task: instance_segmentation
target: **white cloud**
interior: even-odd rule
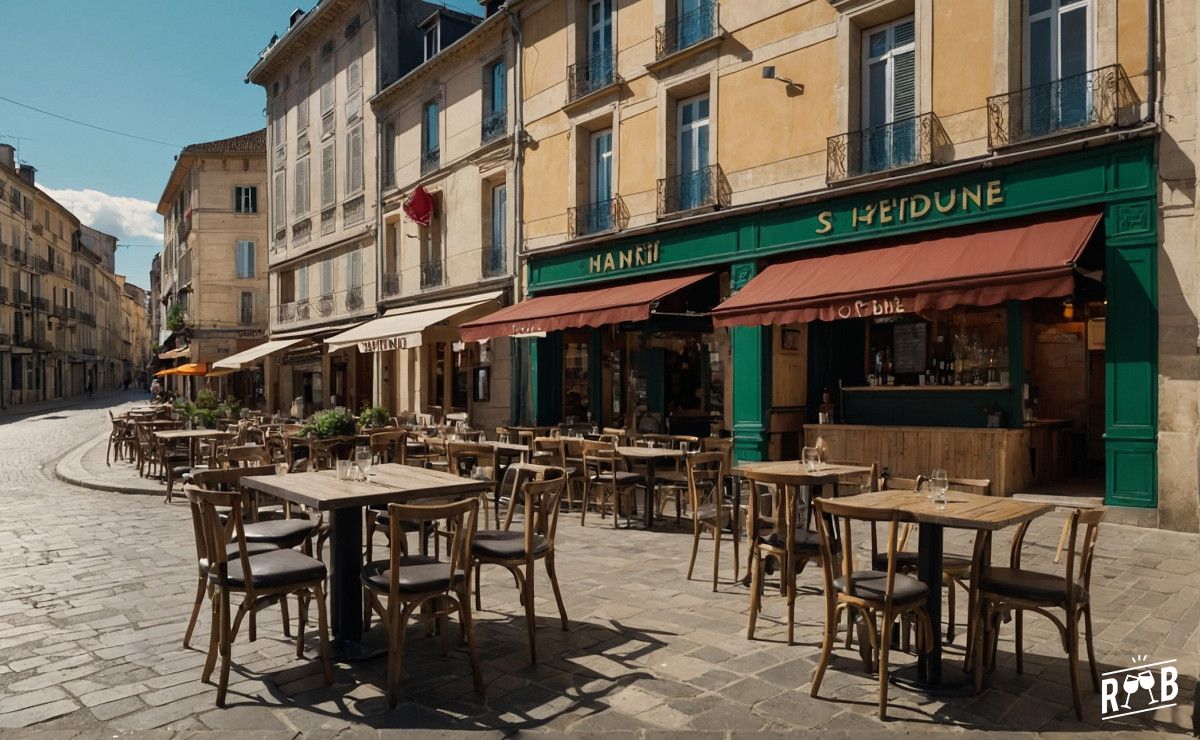
[[[68,209],[84,224],[116,237],[119,243],[146,244],[158,245],[162,243],[162,218],[156,213],[156,203],[131,197],[116,196],[92,189],[81,190],[41,188],[49,195]]]

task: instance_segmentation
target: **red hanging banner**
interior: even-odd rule
[[[418,186],[404,202],[402,208],[410,220],[421,225],[428,226],[434,214],[434,202],[432,197],[422,186]]]

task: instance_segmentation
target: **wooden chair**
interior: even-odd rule
[[[132,458],[132,447],[136,442],[136,436],[133,431],[132,423],[127,418],[115,417],[110,409],[108,413],[111,426],[110,433],[106,447],[106,466],[111,466],[110,459],[110,453],[113,460],[123,460],[127,458]]]
[[[467,643],[476,693],[483,695],[484,688],[470,608],[471,578],[471,545],[475,531],[480,500],[472,497],[455,503],[435,504],[389,504],[390,540],[397,543],[403,536],[403,523],[421,530],[427,522],[445,521],[448,562],[435,557],[406,555],[397,547],[390,548],[388,559],[367,563],[361,574],[361,581],[372,609],[386,625],[389,641],[388,674],[388,705],[395,708],[398,697],[406,628],[410,617],[438,625],[444,655],[448,648],[447,616],[455,613],[459,616],[462,635]],[[429,609],[415,611],[428,604]]]
[[[1076,718],[1082,721],[1083,715],[1078,664],[1079,623],[1082,618],[1086,630],[1085,641],[1094,692],[1100,692],[1100,680],[1094,653],[1090,590],[1090,582],[1095,546],[1106,509],[1099,507],[1090,509],[1073,509],[1068,516],[1070,531],[1063,576],[1023,569],[1021,561],[1021,551],[1030,523],[1026,522],[1019,527],[1011,545],[1010,564],[1007,568],[989,566],[992,533],[986,532],[977,537],[974,556],[980,564],[972,581],[971,590],[979,609],[980,622],[973,632],[971,648],[976,692],[981,690],[985,662],[989,671],[994,669],[996,648],[1002,617],[1011,611],[1015,625],[1014,645],[1017,673],[1023,672],[1023,612],[1032,611],[1049,618],[1059,631],[1067,656]],[[1050,609],[1062,609],[1064,613],[1062,621],[1051,613]],[[1081,524],[1086,528],[1081,541],[1079,536]]]
[[[584,481],[581,461],[577,464],[568,461],[567,444],[567,439],[560,436],[550,436],[533,438],[531,448],[532,452],[531,461],[538,464],[562,468],[567,479],[565,496],[568,508],[574,507],[575,493],[579,491],[581,500]]]
[[[272,455],[265,445],[257,444],[243,444],[241,445],[233,445],[225,448],[223,454],[230,467],[237,468],[259,466],[274,466],[274,460]]]
[[[620,446],[628,444],[630,437],[628,432],[625,428],[607,427],[601,428],[601,435],[607,442],[607,438],[612,438],[616,445]]]
[[[488,501],[487,491],[480,495],[484,503],[484,528],[490,527],[489,506],[494,506],[497,523],[500,519],[499,498],[499,491],[496,485],[497,465],[495,448],[490,445],[464,442],[447,442],[445,446],[449,472],[464,477],[472,477],[472,468],[477,467],[488,469],[492,481],[491,492],[491,501]]]
[[[545,472],[542,481],[530,475],[518,485],[521,495],[511,495],[502,530],[477,531],[471,550],[475,568],[476,608],[481,611],[479,584],[480,567],[485,564],[502,566],[512,573],[520,593],[520,602],[525,609],[531,663],[537,664],[534,603],[535,562],[543,559],[559,611],[563,631],[568,631],[568,620],[555,569],[555,536],[561,503],[567,487],[566,471],[560,467],[553,467]],[[509,531],[518,497],[524,501],[523,531],[519,533]]]
[[[617,528],[618,513],[623,511],[628,527],[633,509],[633,495],[637,486],[644,485],[644,479],[641,475],[623,470],[622,459],[613,444],[604,442],[583,441],[581,451],[583,464],[584,488],[584,498],[580,524],[584,527],[589,503],[594,493],[599,493],[598,501],[602,518],[606,517],[609,504],[613,509],[613,528]]]
[[[370,435],[370,445],[374,461],[380,463],[390,463],[407,464],[408,441],[411,436],[409,431],[394,431],[378,432]]]
[[[810,696],[817,697],[832,650],[842,610],[854,610],[859,613],[871,650],[873,668],[877,670],[879,682],[879,717],[885,718],[889,679],[888,663],[892,624],[904,614],[918,626],[918,642],[921,650],[927,652],[932,648],[933,632],[924,606],[929,588],[916,578],[897,573],[896,563],[899,514],[854,506],[853,499],[841,500],[818,498],[813,503],[818,529],[824,581],[826,614],[821,657],[815,672]],[[852,521],[888,522],[886,569],[859,570],[855,568]],[[840,538],[836,532],[840,522]]]
[[[733,547],[734,579],[738,579],[740,533],[737,526],[737,515],[732,501],[725,500],[724,491],[725,461],[722,452],[701,452],[687,457],[686,468],[693,526],[693,541],[687,576],[691,580],[701,535],[706,532],[711,532],[714,542],[712,576],[712,589],[716,593],[720,544],[727,527],[731,528]]]
[[[247,505],[246,493],[212,491],[190,486],[185,489],[190,504],[194,507],[202,562],[206,564],[207,583],[212,590],[213,621],[208,652],[202,674],[202,681],[209,681],[219,653],[221,660],[216,706],[225,706],[232,645],[243,617],[271,601],[284,602],[289,595],[297,594],[300,607],[299,626],[296,638],[297,657],[302,657],[308,604],[316,601],[318,616],[319,650],[326,685],[332,684],[333,672],[329,654],[324,585],[328,570],[321,561],[292,549],[275,549],[250,555],[251,548],[245,534],[242,513]],[[232,624],[230,618],[231,597],[238,593],[243,597]],[[218,507],[229,510],[223,522]],[[236,546],[236,552],[231,552],[230,542]]]

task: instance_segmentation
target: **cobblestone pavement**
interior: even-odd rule
[[[399,707],[389,711],[383,696],[383,661],[337,665],[335,685],[323,687],[312,648],[302,660],[282,636],[277,608],[262,612],[255,643],[239,636],[228,708],[214,708],[214,688],[198,680],[204,654],[180,643],[195,584],[191,528],[184,504],[166,505],[156,498],[85,490],[54,481],[42,469],[59,455],[105,431],[107,416],[97,407],[51,412],[0,425],[0,726],[92,734],[160,728],[171,731],[222,730],[268,736],[372,734],[385,729],[612,732],[636,736],[676,730],[714,733],[828,731],[861,736],[870,733],[981,730],[1090,732],[1104,729],[1189,731],[1200,644],[1200,578],[1195,571],[1198,537],[1116,525],[1102,530],[1095,575],[1096,647],[1102,671],[1126,667],[1133,656],[1180,660],[1180,707],[1101,723],[1099,695],[1086,694],[1085,723],[1074,720],[1065,659],[1051,625],[1037,616],[1027,617],[1025,673],[1017,675],[1012,657],[1012,625],[1005,626],[997,667],[983,695],[936,701],[893,687],[888,723],[875,718],[877,684],[845,650],[837,651],[818,700],[807,695],[819,645],[822,610],[816,571],[805,572],[797,613],[797,646],[784,644],[783,600],[768,588],[757,640],[745,640],[747,589],[731,582],[726,549],[718,593],[709,590],[710,544],[703,542],[695,581],[685,580],[690,537],[674,531],[615,530],[596,516],[582,529],[577,514],[563,514],[559,529],[559,568],[571,630],[560,631],[548,583],[540,572],[537,597],[539,665],[529,665],[523,619],[510,576],[498,569],[485,571],[478,629],[487,690],[485,699],[474,696],[463,650],[452,649],[447,659],[417,628],[410,634],[405,695]],[[1030,531],[1025,561],[1050,569],[1061,517],[1044,517]],[[202,618],[194,644],[206,646],[207,620]],[[950,549],[966,551],[966,539],[948,535]],[[894,665],[913,661],[912,656],[892,653]],[[949,655],[961,654],[962,629]]]

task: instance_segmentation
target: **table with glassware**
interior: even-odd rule
[[[683,458],[686,453],[682,450],[668,447],[616,446],[617,453],[627,460],[637,462],[644,462],[646,466],[644,525],[647,529],[653,529],[657,485],[656,468],[659,460],[677,460]]]
[[[198,441],[203,439],[216,440],[230,438],[234,433],[213,429],[173,429],[152,432],[159,447],[173,441],[187,440],[189,453],[188,463],[190,467],[196,467]]]
[[[340,470],[240,478],[240,483],[244,488],[329,513],[330,531],[330,612],[335,651],[343,659],[369,657],[362,645],[363,601],[359,575],[363,566],[363,508],[369,506],[429,499],[457,499],[478,494],[490,488],[490,482],[469,479],[439,471],[391,463],[367,466],[367,480],[361,479],[353,461],[339,461],[348,464]],[[345,479],[339,479],[343,474],[350,475]]]

